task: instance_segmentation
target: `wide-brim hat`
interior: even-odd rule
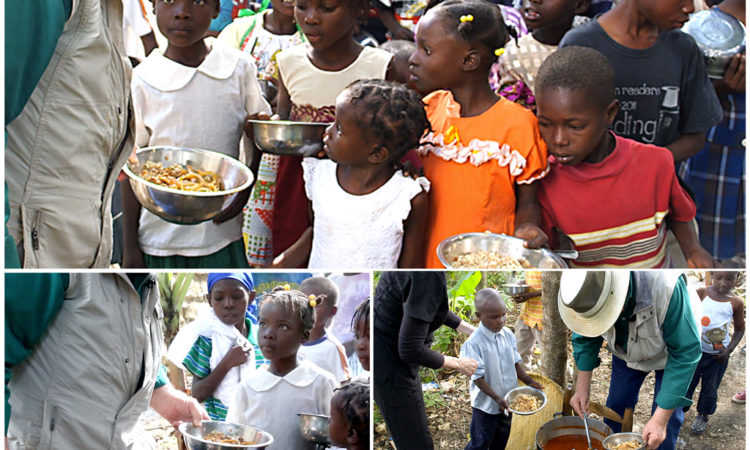
[[[558,299],[558,307],[561,318],[568,328],[577,334],[589,337],[595,337],[603,334],[614,325],[622,311],[628,291],[630,278],[630,271],[586,271],[570,270],[564,272],[561,277]]]

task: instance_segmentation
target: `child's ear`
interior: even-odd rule
[[[332,306],[330,310],[330,317],[332,317],[336,315],[337,311],[337,306]]]
[[[256,292],[253,290],[251,290],[248,295],[249,299],[248,304],[249,305],[253,303],[256,297]]]
[[[464,56],[462,67],[463,71],[470,72],[476,69],[480,64],[482,59],[480,54],[478,50],[474,49],[470,49]]]
[[[211,300],[210,293],[206,293],[208,294],[205,294],[206,299],[209,305],[211,306]]]
[[[611,126],[619,110],[619,100],[615,99],[605,108],[605,116],[608,124]]]
[[[590,6],[590,0],[577,0],[576,3],[574,11],[575,16],[576,15],[584,15],[588,10]]]
[[[390,157],[390,151],[384,146],[380,145],[372,150],[368,157],[368,161],[374,164],[380,164],[386,162]]]
[[[221,0],[216,0],[216,6],[212,14],[212,18],[215,19],[219,16],[220,12],[220,6]]]
[[[347,443],[353,445],[358,444],[360,443],[360,439],[359,434],[355,428],[350,426],[348,430],[347,437]]]

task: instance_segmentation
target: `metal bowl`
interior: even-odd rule
[[[641,445],[635,450],[642,450],[646,448],[646,445],[640,433],[628,432],[622,432],[613,434],[604,439],[602,443],[605,449],[609,450],[611,446],[626,442],[636,441]]]
[[[316,414],[298,413],[300,420],[300,430],[304,439],[310,442],[324,444],[330,444],[329,437],[329,416]]]
[[[529,285],[521,284],[503,284],[502,286],[503,290],[506,294],[510,296],[514,296],[525,293],[529,291],[530,287]]]
[[[215,421],[203,421],[200,427],[195,427],[192,423],[186,422],[179,425],[178,430],[182,435],[189,450],[211,450],[264,449],[274,441],[273,436],[266,432],[250,426],[234,423]],[[213,431],[218,431],[233,437],[239,437],[253,443],[249,445],[241,444],[224,444],[207,441],[203,439],[203,435]]]
[[[710,78],[722,78],[728,64],[732,57],[736,54],[743,51],[745,46],[745,27],[741,22],[731,15],[724,12],[717,8],[699,11],[691,15],[689,20],[682,29],[693,37],[705,57],[707,71]]]
[[[486,233],[465,233],[452,236],[440,242],[436,249],[439,260],[447,269],[457,269],[452,266],[452,262],[461,255],[481,250],[494,251],[502,255],[517,259],[524,258],[532,268],[551,269],[557,269],[568,268],[563,259],[547,249],[529,249],[524,247],[522,239],[502,234]]]
[[[128,162],[123,169],[129,177],[131,189],[141,205],[149,211],[169,222],[185,225],[195,224],[213,219],[223,210],[229,206],[239,192],[250,186],[253,180],[252,172],[246,165],[231,157],[217,152],[206,150],[159,146],[142,148],[136,152],[138,163]],[[193,192],[174,189],[149,182],[137,175],[147,161],[161,162],[165,167],[175,163],[217,173],[221,178],[225,189],[217,192]]]
[[[547,397],[544,392],[535,388],[528,386],[520,386],[513,389],[506,393],[504,399],[509,408],[514,414],[523,415],[529,415],[534,414],[544,408],[547,402]],[[514,401],[520,394],[531,395],[541,400],[542,402],[541,406],[536,410],[529,412],[516,411],[510,407],[512,401]]]
[[[312,156],[323,149],[323,137],[326,127],[330,124],[315,122],[272,121],[258,120],[249,120],[253,125],[254,141],[257,147],[264,152],[280,155],[295,156]]]

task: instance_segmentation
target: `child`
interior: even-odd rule
[[[331,400],[329,427],[329,439],[333,445],[350,450],[364,450],[370,448],[369,429],[370,393],[369,384],[355,380],[336,390]]]
[[[324,148],[331,159],[305,158],[303,164],[306,193],[311,203],[313,224],[294,245],[280,255],[274,263],[284,267],[295,267],[309,258],[309,268],[324,268],[351,267],[361,269],[407,267],[423,267],[424,229],[426,225],[429,182],[423,176],[413,180],[396,169],[395,165],[407,151],[419,145],[419,139],[430,126],[418,95],[402,84],[380,80],[357,81],[339,94],[336,104],[336,121],[326,129]]]
[[[713,267],[714,260],[700,245],[690,222],[695,214],[695,206],[678,182],[670,153],[663,148],[639,143],[616,135],[607,129],[617,113],[618,104],[614,97],[615,73],[606,57],[595,50],[583,47],[566,47],[550,55],[541,66],[537,78],[536,87],[539,127],[553,160],[551,173],[543,181],[539,190],[539,200],[542,205],[544,230],[551,238],[551,247],[558,248],[561,244],[558,232],[568,236],[579,253],[578,259],[569,262],[572,267],[628,267],[655,268],[670,267],[670,260],[664,245],[667,228],[673,231],[691,267]]]
[[[332,374],[305,360],[298,362],[297,353],[301,344],[308,340],[314,321],[314,309],[317,302],[309,299],[302,292],[278,287],[263,298],[260,309],[258,340],[263,354],[270,362],[270,366],[260,368],[253,376],[239,385],[230,404],[226,420],[230,422],[251,425],[270,433],[275,438],[268,450],[314,449],[315,445],[304,440],[299,430],[299,420],[298,413],[329,414],[331,398],[337,384]]]
[[[701,344],[703,352],[685,397],[691,399],[697,385],[702,384],[697,406],[697,413],[690,430],[696,434],[701,434],[705,431],[710,415],[715,412],[717,403],[717,392],[727,366],[729,357],[741,340],[745,333],[744,301],[732,292],[737,281],[738,273],[734,271],[713,271],[712,276],[712,285],[697,288],[697,291],[702,303],[702,323]],[[729,325],[733,321],[734,331],[730,341]],[[689,407],[683,407],[683,411],[688,411]]]
[[[363,17],[369,6],[366,0],[298,0],[295,3],[295,18],[308,40],[308,44],[293,47],[280,53],[278,59],[280,78],[278,113],[281,118],[297,121],[332,122],[334,118],[334,106],[338,95],[346,86],[359,79],[386,78],[392,55],[382,50],[359,45],[352,37],[359,18]],[[280,158],[274,205],[274,217],[272,225],[274,256],[278,255],[297,241],[310,224],[302,174],[301,157],[284,156]]]
[[[257,345],[257,329],[246,315],[247,308],[254,300],[255,294],[252,276],[248,273],[209,273],[207,281],[207,291],[206,298],[211,309],[200,314],[196,320],[180,329],[170,345],[168,357],[175,365],[188,371],[193,375],[192,396],[203,403],[211,420],[224,420],[227,412],[227,404],[232,397],[234,388],[242,381],[252,375],[258,365],[264,361]]]
[[[387,51],[393,55],[392,71],[393,73],[393,81],[409,85],[409,59],[416,48],[415,43],[410,40],[388,40],[379,46],[380,49]]]
[[[305,42],[304,36],[294,20],[294,3],[283,0],[271,0],[272,8],[251,16],[238,18],[225,28],[218,37],[219,42],[244,51],[254,58],[260,81],[272,91],[276,90],[279,82],[279,74],[276,58],[279,51]],[[273,254],[271,239],[271,224],[273,220],[273,203],[279,159],[278,155],[263,153],[260,161],[257,180],[253,187],[249,200],[243,211],[243,239],[245,246],[245,254],[250,267],[264,267],[271,263]],[[268,100],[272,106],[276,105],[275,92],[270,92]]]
[[[543,320],[542,287],[542,275],[541,271],[535,270],[529,270],[525,272],[525,283],[530,287],[529,291],[514,296],[513,299],[516,303],[522,304],[521,311],[515,325],[514,334],[517,344],[517,350],[522,360],[522,365],[525,370],[529,370],[531,362],[531,357],[534,347],[537,343],[541,344]]]
[[[435,249],[442,240],[459,233],[491,231],[497,233],[513,234],[526,240],[529,247],[538,247],[547,240],[538,226],[540,215],[535,181],[547,173],[547,155],[532,112],[494,94],[488,83],[489,69],[507,40],[507,33],[498,7],[488,2],[479,0],[458,1],[449,0],[429,10],[421,20],[417,29],[417,51],[411,56],[411,79],[419,92],[426,93],[442,89],[425,97],[426,109],[433,131],[423,138],[422,152],[425,175],[431,183],[426,253],[426,268],[441,268]]]
[[[370,371],[370,299],[368,298],[358,306],[352,319],[352,329],[355,335],[355,351],[358,359],[362,367],[365,371]]]
[[[299,290],[311,298],[316,298],[318,304],[315,309],[314,323],[308,341],[304,343],[300,349],[300,355],[333,374],[336,380],[341,383],[348,381],[351,376],[344,348],[337,338],[332,334],[327,332],[337,312],[337,303],[339,292],[338,288],[334,282],[324,277],[312,277],[303,281],[300,285]]]
[[[504,400],[505,393],[517,387],[519,379],[529,386],[543,390],[543,386],[536,382],[523,370],[521,358],[516,349],[516,343],[513,333],[504,327],[506,318],[506,308],[499,292],[494,289],[486,288],[477,292],[475,296],[476,314],[481,323],[461,347],[461,357],[475,359],[479,364],[471,379],[470,391],[472,410],[472,418],[470,428],[471,439],[465,449],[504,449],[510,434],[512,416],[509,413],[508,406]]]
[[[242,52],[219,45],[203,38],[211,19],[218,14],[219,0],[196,2],[192,0],[158,1],[154,5],[158,26],[169,42],[164,52],[154,51],[133,71],[132,92],[135,114],[137,146],[167,145],[208,149],[239,157],[239,144],[247,116],[262,112],[270,114],[270,108],[261,95],[253,61]],[[174,225],[139,207],[130,189],[124,189],[124,266],[186,268],[247,267],[242,239],[240,210],[246,202],[250,191],[246,190],[218,217],[211,221],[193,225]],[[257,165],[251,169],[257,173]]]

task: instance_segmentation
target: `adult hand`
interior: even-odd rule
[[[645,426],[642,432],[642,436],[649,450],[657,449],[666,438],[666,427],[673,410],[667,410],[657,407],[656,411]]]
[[[209,417],[201,404],[195,399],[167,384],[154,390],[150,403],[150,406],[172,424],[176,428],[180,423],[190,421],[196,426],[200,426],[201,420],[209,420]]]
[[[723,76],[720,80],[714,80],[715,90],[720,97],[730,94],[736,94],[745,92],[745,62],[746,56],[742,53],[738,53],[733,56],[728,65]]]
[[[524,247],[534,249],[539,248],[548,241],[548,236],[537,225],[527,222],[516,227],[514,236],[525,240]]]
[[[467,376],[471,376],[476,370],[479,364],[475,360],[468,358],[457,358],[449,356],[445,356],[445,359],[443,367],[446,368],[454,369],[458,371]]]
[[[577,377],[574,395],[571,397],[570,404],[573,409],[579,416],[583,417],[589,406],[589,392],[592,375],[592,371],[586,371],[580,370]]]
[[[712,357],[717,363],[721,364],[727,361],[730,355],[729,349],[725,348],[724,348],[717,354],[712,356]]]

